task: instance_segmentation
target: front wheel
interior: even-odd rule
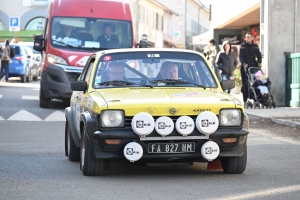
[[[88,141],[87,134],[84,126],[83,128],[83,134],[82,138],[80,142],[80,168],[82,172],[85,176],[95,176],[102,175],[104,170],[104,160],[95,160],[92,153],[92,150]]]
[[[66,129],[65,140],[65,146],[66,156],[68,156],[69,160],[72,161],[79,161],[80,159],[80,148],[77,147],[71,134],[71,132],[68,126],[68,124],[66,121],[66,126],[65,124],[67,131]]]
[[[231,174],[240,174],[244,172],[246,168],[247,160],[247,144],[245,144],[243,155],[240,157],[223,157],[221,160],[221,162],[224,173]]]
[[[51,99],[50,98],[46,98],[43,91],[42,90],[42,86],[40,89],[40,107],[43,108],[49,108],[50,107]]]

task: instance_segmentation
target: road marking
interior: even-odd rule
[[[2,98],[2,96],[4,95],[0,94],[0,98]]]
[[[293,186],[288,186],[271,189],[262,190],[254,192],[254,191],[250,193],[246,193],[234,196],[230,196],[218,198],[214,198],[214,200],[236,200],[253,199],[257,199],[263,197],[268,197],[286,193],[297,192],[295,191],[300,191],[300,185],[295,185]]]
[[[42,119],[33,114],[29,112],[24,110],[21,110],[19,111],[7,119],[7,120],[14,121],[42,121]]]
[[[30,96],[22,95],[21,99],[28,100],[39,100],[39,96]]]
[[[0,116],[0,121],[6,120],[4,118]]]
[[[67,120],[65,118],[65,114],[63,112],[59,111],[56,111],[54,112],[48,116],[48,117],[43,120],[45,121],[63,121]]]

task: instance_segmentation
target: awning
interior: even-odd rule
[[[164,39],[164,44],[165,44],[172,47],[177,48],[178,48],[176,44],[167,40]]]
[[[249,26],[260,24],[260,3],[257,3],[257,4],[245,11],[241,13],[233,18],[229,20],[223,24],[216,27],[218,29],[232,29],[243,28]]]

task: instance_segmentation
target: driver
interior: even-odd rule
[[[123,64],[123,63],[113,61],[108,64],[107,74],[109,78],[110,81],[119,80],[124,80],[125,72],[125,68]]]
[[[176,63],[170,62],[164,62],[162,65],[162,66],[160,70],[160,75],[162,79],[171,79],[178,80],[178,67]]]

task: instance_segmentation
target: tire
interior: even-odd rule
[[[104,170],[104,160],[95,160],[93,156],[92,150],[88,141],[87,135],[86,134],[85,127],[83,127],[83,136],[80,142],[80,168],[82,172],[85,176],[95,176],[102,175]]]
[[[24,83],[26,82],[26,74],[23,75],[19,78],[21,78],[21,82]]]
[[[63,102],[64,106],[69,107],[70,105],[70,98],[66,98],[68,99],[63,99]]]
[[[39,73],[37,69],[36,72],[36,73],[34,77],[33,78],[34,81],[37,81],[39,77]]]
[[[65,142],[65,146],[66,156],[68,156],[69,160],[72,161],[79,161],[80,159],[80,148],[77,147],[72,136],[69,128],[67,122],[66,123],[66,127]]]
[[[50,107],[51,99],[50,98],[46,98],[42,90],[42,86],[40,89],[40,107],[43,108],[49,108]]]
[[[247,144],[245,144],[245,146],[243,154],[241,157],[223,157],[221,160],[221,162],[224,173],[231,174],[240,174],[244,172],[246,168],[247,160]]]
[[[26,75],[26,80],[27,82],[31,82],[33,78],[32,76],[32,72],[31,69],[29,73],[27,77]]]

